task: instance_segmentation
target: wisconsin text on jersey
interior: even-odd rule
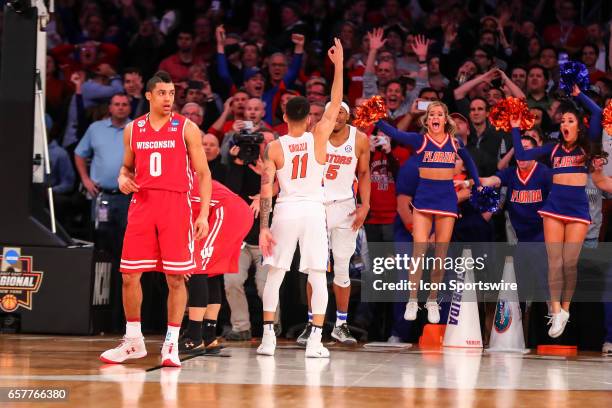
[[[176,140],[163,140],[161,141],[142,141],[136,142],[137,149],[143,149],[141,150],[152,149],[172,149],[176,147]]]

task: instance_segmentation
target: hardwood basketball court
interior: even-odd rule
[[[117,338],[20,335],[0,335],[0,387],[63,388],[68,389],[68,399],[62,402],[0,402],[2,407],[61,407],[170,407],[195,406],[266,407],[331,407],[402,406],[513,407],[608,406],[612,400],[612,358],[593,353],[581,353],[574,357],[542,356],[534,354],[496,353],[456,349],[432,350],[375,348],[331,346],[331,359],[305,359],[303,351],[290,342],[280,343],[274,357],[257,356],[255,350],[256,342],[229,343],[219,356],[187,356],[180,369],[159,367],[159,351],[162,338],[148,338],[146,342],[149,355],[144,359],[124,365],[105,365],[98,360],[98,355],[107,348],[117,344]]]

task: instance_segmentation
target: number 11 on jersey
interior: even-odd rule
[[[291,179],[298,179],[298,170],[299,172],[299,178],[305,178],[306,176],[308,160],[308,153],[306,153],[302,156],[298,155],[294,156],[292,160],[292,174]]]

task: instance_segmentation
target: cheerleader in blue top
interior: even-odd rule
[[[461,157],[471,177],[479,184],[476,167],[467,150],[457,144],[454,137],[456,126],[449,114],[445,104],[435,101],[430,104],[420,122],[426,130],[425,134],[400,131],[383,121],[377,121],[377,127],[392,138],[415,149],[419,170],[419,181],[412,203],[413,211],[413,258],[422,260],[428,245],[428,241],[435,218],[435,257],[443,260],[446,256],[457,213],[457,197],[453,182],[454,169],[457,155]],[[410,276],[411,290],[404,317],[407,320],[415,320],[418,309],[418,285],[422,276],[422,266],[420,262]],[[437,324],[440,320],[439,307],[437,301],[437,292],[432,290],[425,305],[428,311],[428,322]],[[431,281],[437,283],[442,281],[444,272],[440,262],[436,262],[431,274]]]
[[[551,297],[551,312],[549,336],[555,338],[562,334],[569,318],[570,303],[576,286],[577,264],[581,249],[590,221],[588,200],[585,188],[592,155],[590,147],[590,141],[596,142],[601,140],[601,109],[575,86],[572,95],[591,112],[590,126],[587,133],[584,127],[581,112],[573,105],[564,106],[560,128],[561,141],[555,144],[549,144],[528,150],[523,149],[519,128],[520,117],[511,121],[516,160],[533,160],[548,154],[552,165],[553,183],[549,194],[539,213],[543,218],[544,232],[549,264],[548,280]]]

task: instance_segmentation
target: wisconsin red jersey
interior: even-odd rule
[[[210,206],[212,207],[225,205],[229,200],[234,200],[239,197],[227,187],[216,180],[212,180],[212,186],[211,201]],[[193,179],[192,188],[190,194],[190,201],[198,203],[201,201],[200,197],[199,184],[196,173],[192,169],[192,175]],[[193,215],[197,217],[197,213]]]
[[[222,184],[213,179],[211,201],[208,220],[209,224],[209,233],[207,237],[195,242],[195,259],[197,267],[195,273],[205,273],[213,276],[224,273],[237,273],[242,243],[253,223],[253,214],[246,202]],[[198,182],[194,171],[194,185],[190,194],[193,211],[192,215],[194,222],[200,213],[200,199]]]
[[[181,192],[190,192],[192,180],[188,154],[184,136],[184,132],[187,119],[181,115],[173,113],[166,124],[156,131],[151,127],[148,114],[135,119],[132,125],[130,145],[135,155],[135,182],[143,189],[151,189]]]

